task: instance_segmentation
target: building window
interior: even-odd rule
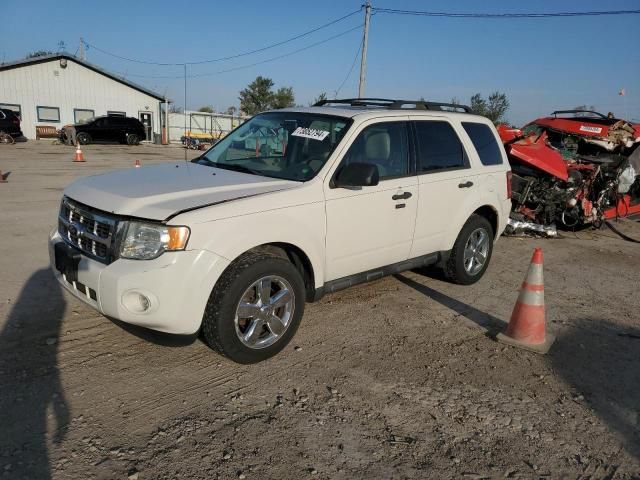
[[[20,118],[22,117],[21,112],[21,106],[17,104],[4,103],[0,103],[0,109],[4,109],[11,110],[17,114]]]
[[[126,112],[118,111],[107,111],[107,115],[110,116],[117,116],[126,117]]]
[[[74,109],[74,123],[83,123],[92,118],[96,115],[94,110],[84,109]]]
[[[57,107],[37,106],[37,117],[38,121],[51,122],[60,122],[60,115],[59,108]]]

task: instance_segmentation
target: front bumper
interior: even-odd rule
[[[55,276],[62,286],[73,295],[106,316],[129,323],[168,333],[181,334],[191,334],[197,332],[200,327],[204,310],[213,286],[229,263],[226,259],[208,251],[194,251],[168,252],[153,260],[139,260],[119,259],[108,265],[99,262],[82,255],[78,267],[78,282],[69,283],[55,267],[55,244],[63,241],[56,229],[49,236],[49,252],[51,265]],[[148,309],[141,313],[132,307],[131,298],[137,295],[144,295],[149,301]]]

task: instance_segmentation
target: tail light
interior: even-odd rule
[[[506,172],[507,192],[507,199],[511,199],[512,197],[512,174],[511,170]]]

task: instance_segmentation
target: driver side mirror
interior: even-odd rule
[[[378,168],[376,165],[365,163],[351,163],[340,169],[334,180],[334,185],[336,188],[374,186],[379,184],[379,175]]]

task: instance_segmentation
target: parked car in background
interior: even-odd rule
[[[75,143],[74,139],[82,145],[97,142],[110,142],[125,143],[129,145],[136,145],[146,138],[144,126],[138,119],[132,117],[114,116],[102,116],[90,118],[87,121],[63,127],[62,140],[66,143]]]
[[[7,109],[0,109],[0,136],[5,133],[14,139],[24,136],[21,130],[21,122],[19,117],[14,111]]]

